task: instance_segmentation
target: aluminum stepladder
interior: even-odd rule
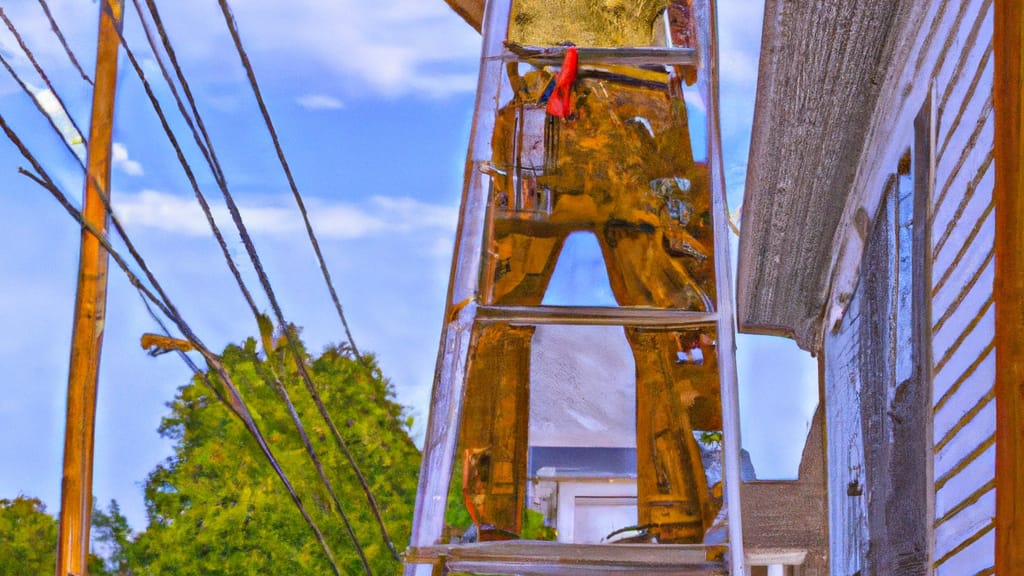
[[[526,574],[655,573],[690,574],[744,574],[740,485],[740,438],[735,361],[734,320],[722,152],[719,134],[715,13],[713,0],[698,0],[692,4],[697,23],[698,49],[673,48],[656,50],[616,49],[579,49],[580,61],[600,61],[624,64],[692,64],[699,70],[697,84],[707,105],[706,123],[707,153],[714,246],[715,309],[708,314],[660,309],[573,309],[547,306],[517,307],[488,305],[480,302],[481,269],[487,247],[489,204],[492,188],[492,146],[505,63],[525,56],[511,52],[505,42],[512,0],[488,0],[484,13],[482,54],[475,112],[466,167],[463,197],[420,476],[410,546],[406,554],[405,575],[441,574],[451,572]],[[590,545],[516,542],[486,542],[475,544],[449,544],[441,541],[459,439],[474,326],[497,320],[540,324],[570,321],[585,324],[670,326],[709,321],[717,325],[718,374],[721,390],[723,480],[727,514],[728,553],[726,562],[709,562],[700,550],[682,545]],[[552,49],[543,53],[559,62],[564,50]]]

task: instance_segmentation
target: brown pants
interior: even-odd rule
[[[660,541],[700,542],[715,512],[709,496],[694,429],[717,430],[721,427],[718,381],[713,349],[706,345],[703,365],[678,363],[680,332],[654,331],[626,327],[625,333],[634,355],[636,367],[637,455],[639,524],[649,526]],[[521,527],[527,478],[530,348],[534,328],[500,323],[478,327],[473,336],[461,434],[461,453],[467,461],[463,485],[467,505],[477,521],[516,533]],[[608,219],[612,222],[596,232],[616,300],[622,306],[655,306],[707,311],[709,299],[693,281],[681,258],[669,254],[664,248],[662,229]],[[533,230],[521,235],[514,229],[534,224],[509,221],[495,227],[493,264],[487,272],[491,277],[490,303],[497,305],[540,305],[566,236],[577,228],[564,227],[548,237]],[[697,332],[690,332],[689,341],[698,341]]]

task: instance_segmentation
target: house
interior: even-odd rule
[[[1024,465],[1023,339],[1018,334],[1024,318],[1024,203],[1022,199],[1022,7],[1015,0],[866,0],[859,2],[766,0],[759,82],[740,246],[737,320],[740,331],[789,337],[819,360],[821,406],[809,434],[799,481],[792,483],[749,483],[742,486],[744,545],[748,551],[782,551],[772,563],[794,574],[1016,574],[1024,564]],[[484,0],[446,0],[471,25],[480,30]],[[809,511],[813,522],[780,524],[783,511]]]
[[[787,336],[819,359],[827,473],[829,551],[831,574],[1017,574],[1024,565],[1024,472],[1022,444],[1022,307],[1024,282],[1021,183],[1021,26],[1024,10],[1016,0],[808,2],[767,1],[739,258],[737,320],[741,332]]]
[[[717,111],[709,102],[718,93],[713,1],[549,2],[538,0],[488,3],[484,15],[481,69],[460,219],[406,569],[409,574],[435,568],[474,573],[588,574],[593,572],[706,574],[743,573],[740,461],[727,226]],[[550,530],[537,535],[538,520]],[[466,521],[447,522],[448,512]],[[601,276],[608,291],[595,290]]]

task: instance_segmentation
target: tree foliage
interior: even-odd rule
[[[130,573],[129,562],[130,549],[132,544],[132,531],[126,517],[121,514],[119,505],[115,500],[111,500],[107,510],[95,509],[92,516],[92,534],[91,538],[94,545],[100,545],[103,549],[103,567],[106,572],[117,576],[124,576]],[[90,576],[99,576],[91,567],[89,571]]]
[[[42,575],[52,576],[56,562],[57,523],[55,519],[45,512],[45,507],[39,499],[20,496],[12,500],[4,499],[0,500],[0,574],[20,574],[28,576]]]
[[[150,474],[144,490],[150,526],[126,550],[125,560],[136,575],[330,574],[326,557],[286,491],[248,432],[200,377],[180,389],[159,432],[176,443],[174,455]],[[362,573],[363,569],[341,519],[303,446],[276,381],[289,395],[375,573],[392,574],[401,570],[385,546],[363,491],[307,392],[285,343],[266,337],[262,340],[269,353],[258,353],[256,341],[251,338],[241,346],[229,346],[222,355],[223,364],[248,405],[260,430],[332,549],[343,574]],[[408,540],[420,457],[408,434],[409,421],[371,356],[362,364],[345,347],[334,347],[313,358],[303,351],[305,365],[327,410],[371,486],[390,534],[400,549]],[[210,382],[216,388],[224,385],[211,374]]]
[[[58,527],[58,521],[46,512],[46,507],[38,498],[19,496],[13,499],[0,499],[0,575],[35,576],[53,576],[56,566]],[[108,576],[102,560],[94,554],[89,554],[87,568],[91,576]]]

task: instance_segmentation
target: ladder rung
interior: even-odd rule
[[[578,47],[577,52],[579,64],[665,65],[684,65],[695,66],[699,64],[698,50],[691,48],[646,47],[616,47],[612,48]],[[534,64],[547,65],[559,65],[563,62],[566,49],[564,46],[548,47],[525,46],[508,42],[506,51],[502,53],[501,58],[506,61],[527,61]]]
[[[489,574],[522,574],[553,576],[579,576],[595,574],[635,575],[656,574],[670,574],[682,576],[707,576],[728,574],[724,562],[707,560],[709,547],[698,545],[646,544],[570,544],[534,541],[506,541],[417,548],[410,548],[406,553],[406,561],[416,563],[444,564],[450,572]]]
[[[662,327],[666,328],[715,324],[719,316],[715,313],[697,312],[656,308],[622,307],[548,306],[480,306],[477,310],[476,320],[482,322],[506,322],[515,324],[544,325],[558,324],[565,325],[598,325],[642,327]]]

